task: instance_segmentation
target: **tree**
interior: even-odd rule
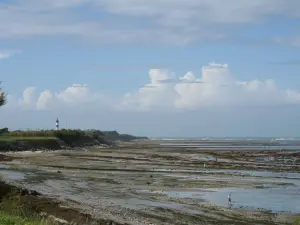
[[[7,102],[7,95],[2,89],[1,87],[0,89],[0,106],[2,106],[6,104]]]

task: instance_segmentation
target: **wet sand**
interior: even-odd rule
[[[192,147],[163,146],[160,141],[141,141],[132,143],[125,143],[119,148],[96,148],[83,151],[67,151],[24,153],[8,153],[8,155],[19,158],[5,163],[0,169],[2,177],[10,182],[26,188],[33,189],[47,196],[64,201],[66,206],[78,209],[89,214],[96,218],[109,219],[122,224],[190,224],[282,224],[286,223],[291,224],[300,214],[300,155],[298,150],[273,150],[270,146],[267,150],[253,149],[233,150],[215,149],[211,150]],[[229,208],[227,201],[227,197],[231,192],[233,203]],[[259,145],[269,145],[260,142]]]

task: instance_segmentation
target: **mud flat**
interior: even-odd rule
[[[91,218],[113,221],[119,224],[179,224],[229,224],[293,224],[300,215],[300,153],[297,146],[290,150],[286,144],[282,149],[260,142],[258,146],[269,146],[263,150],[252,146],[242,149],[235,143],[234,150],[209,148],[178,146],[161,144],[158,140],[152,141],[147,140],[129,143],[123,143],[121,147],[115,148],[95,148],[84,151],[63,151],[20,153],[7,153],[9,157],[3,160],[0,170],[0,174],[4,180],[12,184],[29,189],[33,189],[48,198],[63,202],[64,206],[91,215]],[[232,205],[228,206],[227,197],[230,192],[232,196]],[[205,145],[221,145],[218,143],[205,143]],[[246,146],[241,141],[239,146]]]

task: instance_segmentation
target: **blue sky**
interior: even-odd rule
[[[27,128],[33,129],[52,128],[56,117],[61,118],[62,126],[77,128],[115,129],[124,132],[154,136],[300,136],[298,120],[300,113],[300,25],[300,2],[295,0],[285,1],[255,0],[251,1],[237,0],[222,1],[218,0],[172,0],[137,1],[133,0],[28,0],[0,1],[0,65],[2,85],[9,95],[9,102],[2,110],[1,124],[12,129]]]

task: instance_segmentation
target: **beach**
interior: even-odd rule
[[[118,147],[97,147],[75,150],[46,151],[6,153],[14,159],[1,163],[1,176],[9,183],[26,188],[35,190],[43,195],[63,202],[65,207],[73,208],[85,213],[91,214],[93,218],[111,221],[120,224],[218,224],[292,224],[300,215],[300,146],[298,140],[159,140],[141,140],[121,143]],[[228,205],[228,194],[232,195],[232,204]]]

